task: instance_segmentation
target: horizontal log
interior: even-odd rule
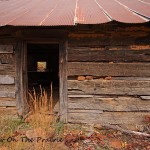
[[[68,44],[69,47],[96,47],[110,45],[117,46],[115,45],[120,46],[133,45],[141,45],[141,44],[145,45],[149,45],[150,41],[150,36],[149,36],[147,31],[146,35],[144,32],[139,33],[135,35],[133,32],[128,34],[128,35],[117,35],[115,31],[112,35],[110,33],[106,33],[106,32],[97,36],[96,36],[93,34],[85,34],[85,37],[82,37],[82,35],[78,34],[79,35],[75,34],[79,37],[71,36],[69,37]],[[130,36],[133,34],[134,34],[134,37]],[[141,38],[140,35],[142,34],[143,34]],[[120,33],[122,34],[124,32]]]
[[[106,97],[94,96],[93,94],[93,97],[85,97],[87,98],[81,96],[80,98],[77,94],[77,96],[76,98],[74,94],[74,97],[69,97],[68,100],[68,109],[72,111],[75,109],[86,110],[91,110],[108,111],[150,111],[150,105],[149,101],[144,101],[139,98],[129,97]]]
[[[1,116],[6,115],[13,115],[11,116],[16,115],[17,115],[17,111],[16,107],[0,107],[0,112]]]
[[[69,80],[68,83],[68,94],[75,95],[88,95],[95,94],[112,95],[149,95],[150,91],[150,81],[132,81],[114,80],[93,80],[85,81]]]
[[[8,85],[1,85],[0,83],[0,91],[15,91],[15,85],[14,84]]]
[[[13,53],[13,45],[0,45],[0,53]]]
[[[79,75],[85,75],[102,76],[119,76],[124,77],[122,76],[131,77],[150,77],[150,63],[102,63],[84,62],[69,62],[68,65],[68,76]]]
[[[83,49],[82,51],[82,47],[80,50],[71,48],[69,49],[68,50],[68,61],[71,62],[150,62],[150,49],[148,50],[95,50]]]
[[[14,64],[14,54],[0,54],[0,63],[3,64]]]
[[[142,81],[150,81],[150,77],[111,77],[112,80],[126,80],[131,81],[129,80]],[[107,77],[106,78],[107,80]],[[105,78],[104,77],[104,79],[105,79]]]
[[[8,75],[15,76],[15,65],[1,64],[0,65],[0,75]]]
[[[84,123],[101,124],[133,124],[137,125],[139,124],[143,124],[143,122],[144,116],[149,115],[149,112],[105,112],[101,114],[93,113],[68,113],[68,123]]]
[[[0,97],[3,98],[15,98],[15,85],[0,85],[0,90],[1,88],[0,93]]]
[[[5,107],[3,106],[7,107],[10,106],[8,107],[16,106],[16,101],[8,100],[0,100],[0,107]]]
[[[6,75],[0,75],[0,84],[14,84],[15,82],[15,81],[14,77]]]
[[[10,101],[16,101],[16,99],[14,98],[4,98],[0,97],[0,100],[5,101],[3,100]]]
[[[0,97],[6,97],[15,98],[15,91],[0,91]]]

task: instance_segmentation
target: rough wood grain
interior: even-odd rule
[[[16,49],[16,85],[15,83],[16,91],[16,105],[18,113],[21,116],[23,116],[25,112],[23,111],[27,110],[28,107],[25,106],[27,106],[26,103],[26,99],[23,98],[27,98],[23,96],[28,93],[25,93],[26,91],[27,90],[22,87],[24,87],[23,83],[24,85],[24,76],[23,71],[24,73],[26,72],[25,67],[26,65],[25,64],[26,60],[23,58],[27,57],[23,55],[25,55],[25,47],[23,41],[19,41],[16,45],[17,45],[15,51]],[[19,62],[21,63],[18,63]]]
[[[13,53],[13,45],[0,45],[0,53]]]
[[[8,107],[16,106],[16,101],[8,100],[1,100],[0,98],[0,107],[2,107],[7,106],[5,107],[10,106]]]
[[[110,111],[150,111],[150,102],[148,101],[144,101],[139,98],[129,97],[102,97],[94,95],[92,96],[94,97],[82,97],[82,94],[79,98],[79,96],[75,97],[75,94],[74,97],[69,97],[68,100],[68,109],[72,111],[74,109],[87,110],[93,110]]]
[[[15,98],[15,85],[0,85],[0,97],[5,98]]]
[[[0,113],[2,116],[7,115],[11,115],[12,116],[17,115],[17,112],[16,107],[0,107]]]
[[[15,82],[15,81],[14,77],[6,75],[0,75],[0,84],[14,84]]]
[[[149,115],[149,112],[105,112],[103,113],[98,115],[97,113],[68,113],[68,122],[71,123],[84,123],[101,124],[136,124],[134,125],[142,124],[144,116]]]
[[[79,49],[74,49],[72,48],[68,49],[68,61],[71,62],[150,62],[150,49],[148,50],[90,50],[88,48],[84,49],[82,47],[79,51]]]
[[[0,97],[6,97],[15,98],[15,91],[0,91]]]
[[[150,91],[150,81],[133,81],[115,80],[95,80],[85,81],[69,80],[68,83],[68,94],[75,95],[86,95],[95,94],[112,95],[149,95]]]
[[[15,76],[15,65],[1,64],[0,65],[0,75],[8,75]]]
[[[0,63],[3,64],[14,64],[14,54],[0,54]]]
[[[85,75],[102,76],[118,76],[140,77],[150,77],[150,63],[102,63],[84,62],[69,62],[68,65],[68,76],[77,75]]]
[[[143,44],[148,45],[150,42],[149,29],[147,28],[140,30],[140,27],[132,27],[132,29],[130,30],[126,27],[115,25],[115,26],[108,24],[104,26],[102,25],[99,26],[99,29],[93,28],[89,28],[85,30],[85,27],[80,30],[77,27],[77,30],[70,32],[69,37],[69,47],[84,47],[88,46],[90,47],[107,46],[111,45],[112,46],[118,45],[116,46],[134,45],[139,45]]]
[[[110,33],[103,33],[103,34],[101,33],[98,38],[93,34],[94,35],[90,34],[85,34],[85,37],[81,37],[83,36],[79,34],[78,35],[76,34],[77,36],[81,36],[79,37],[69,37],[69,47],[96,47],[110,45],[123,45],[121,46],[130,45],[138,45],[142,43],[146,45],[148,45],[150,42],[150,36],[144,35],[146,36],[141,37],[140,38],[138,34],[133,36],[136,36],[134,37],[130,36],[135,33],[128,33],[128,37],[126,37],[123,35],[118,35],[118,37],[116,32],[112,33],[115,35],[111,35]],[[139,34],[143,34],[141,33],[143,32],[139,33]]]
[[[60,42],[59,55],[59,72],[60,80],[59,78],[60,84],[59,88],[60,104],[60,120],[64,122],[65,123],[67,123],[67,41],[62,41]]]
[[[0,83],[0,91],[15,91],[15,85],[14,84],[8,85],[1,85]]]

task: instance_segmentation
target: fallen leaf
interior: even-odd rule
[[[122,147],[122,141],[118,139],[109,139],[109,143],[110,147],[118,149],[121,149]]]

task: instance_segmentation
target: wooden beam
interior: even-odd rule
[[[7,75],[0,75],[0,84],[14,84],[15,82],[15,81],[14,77]]]
[[[4,98],[8,97],[6,98],[15,98],[15,91],[0,91],[0,97]]]
[[[0,85],[0,98],[15,98],[15,85]]]
[[[5,115],[9,115],[12,116],[17,115],[17,112],[16,107],[0,107],[0,112],[1,116]]]
[[[11,107],[14,106],[15,108],[16,104],[16,101],[10,100],[0,100],[0,107],[5,107],[3,106],[7,107]]]
[[[80,75],[84,75],[101,76],[119,76],[124,77],[122,76],[129,77],[149,77],[150,75],[150,63],[102,63],[84,62],[69,62],[68,65],[68,76]]]
[[[0,45],[0,53],[13,53],[13,45]]]
[[[59,47],[60,45],[59,52],[59,70],[60,80],[59,85],[60,83],[59,91],[60,95],[59,93],[60,103],[60,120],[64,122],[65,123],[67,123],[67,41],[61,41]]]
[[[138,81],[130,80],[132,81],[116,80],[100,80],[96,79],[98,80],[81,81],[73,80],[69,80],[68,83],[68,94],[75,95],[86,95],[94,94],[111,95],[146,95],[144,96],[149,95],[150,91],[150,81]]]
[[[108,97],[103,97],[95,95],[92,96],[94,97],[82,97],[82,94],[79,98],[79,95],[74,95],[74,97],[69,97],[68,100],[68,107],[69,111],[73,111],[74,109],[83,110],[92,110],[109,111],[150,111],[150,105],[149,101],[144,101],[139,98],[131,97],[112,97],[114,96]]]
[[[0,63],[3,64],[14,64],[14,54],[0,54]]]
[[[93,113],[76,113],[78,112],[70,113],[72,112],[68,113],[68,122],[71,123],[84,123],[101,124],[124,124],[122,125],[127,124],[134,124],[136,125],[143,124],[143,120],[144,116],[149,115],[149,112],[105,112],[101,114]]]
[[[23,79],[22,81],[23,75],[23,59],[22,61],[23,54],[22,54],[24,49],[23,48],[23,41],[19,41],[17,44],[15,51],[16,53],[16,85],[15,83],[16,89],[16,104],[17,110],[19,115],[23,115],[24,108],[23,93]]]
[[[150,52],[149,48],[148,50],[92,50],[89,48],[81,48],[79,49],[72,48],[68,49],[68,61],[71,62],[150,62]]]
[[[8,75],[15,76],[15,66],[14,65],[4,64],[0,64],[0,74],[3,75]]]

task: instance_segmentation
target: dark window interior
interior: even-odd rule
[[[44,89],[46,89],[50,90],[50,85],[52,81],[53,85],[53,89],[59,89],[59,45],[57,44],[28,44],[27,47],[28,68],[28,88],[32,90],[34,86],[34,89],[39,88],[40,84]]]

